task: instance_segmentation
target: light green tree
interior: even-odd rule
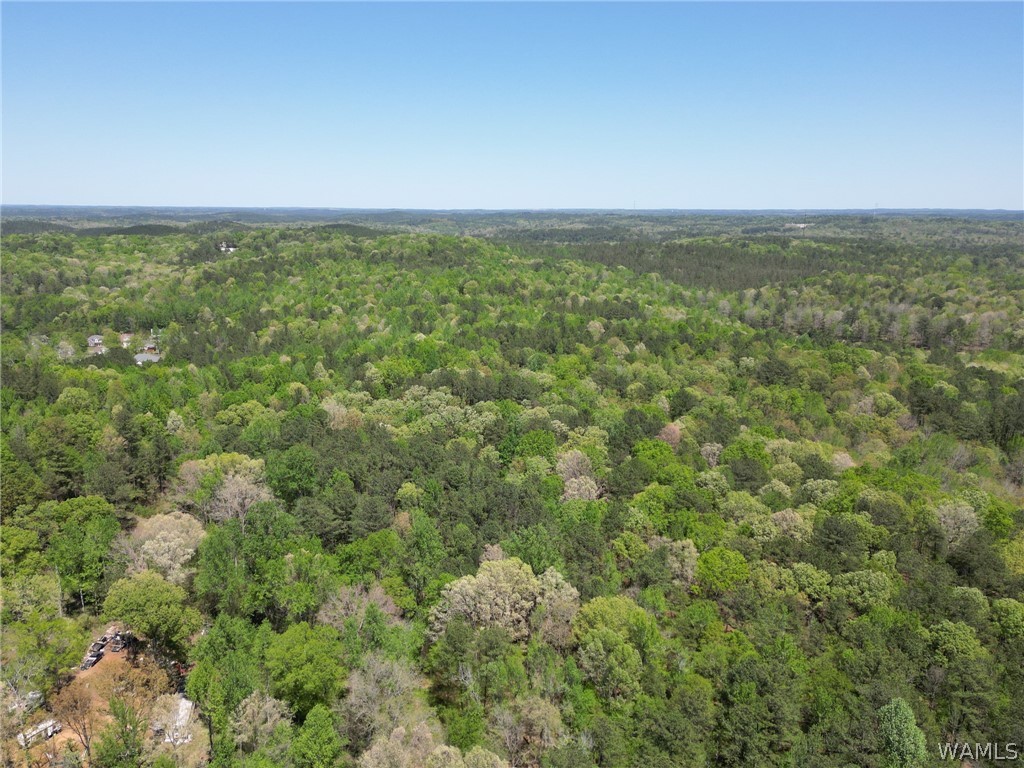
[[[266,667],[271,677],[271,693],[289,704],[300,717],[309,712],[318,704],[331,704],[341,689],[344,671],[340,662],[342,648],[338,632],[332,627],[321,626],[311,627],[305,621],[290,626],[282,635],[277,635],[271,640],[266,652]]]
[[[342,754],[343,744],[335,728],[333,715],[325,705],[318,704],[310,710],[292,743],[292,754],[296,768],[331,768],[337,765]]]
[[[72,499],[59,503],[49,502],[40,506],[37,515],[52,520],[58,530],[50,540],[47,556],[59,576],[64,594],[77,600],[84,610],[86,603],[95,603],[101,594],[105,565],[111,545],[120,530],[114,507],[101,497],[92,496]]]
[[[749,577],[749,566],[740,552],[722,547],[715,547],[699,555],[697,560],[696,573],[697,588],[702,595],[714,596],[723,594]]]
[[[92,750],[92,765],[96,768],[136,768],[144,764],[143,755],[148,727],[148,723],[142,713],[121,697],[113,697],[109,703],[109,713],[112,719],[111,724],[101,733]]]
[[[159,650],[172,653],[180,652],[185,646],[190,636],[199,629],[201,618],[197,610],[186,605],[186,594],[183,588],[170,583],[157,573],[147,570],[125,579],[121,579],[112,586],[104,604],[104,615],[110,620],[122,622],[140,637],[152,641]]]
[[[923,733],[917,725],[913,710],[903,698],[894,698],[878,712],[880,738],[885,768],[913,768],[924,765],[927,758],[926,740]]]

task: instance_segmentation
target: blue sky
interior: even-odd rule
[[[1024,208],[1024,3],[549,3],[357,4],[195,3],[29,4],[2,2],[3,202],[50,204],[480,208],[868,208],[873,207]]]

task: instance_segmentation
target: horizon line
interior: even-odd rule
[[[977,212],[1024,213],[1024,208],[925,206],[861,207],[719,207],[697,208],[661,207],[604,207],[592,206],[558,207],[549,206],[545,207],[517,206],[497,208],[479,207],[447,207],[381,206],[368,207],[315,205],[210,205],[164,204],[40,203],[0,203],[0,211],[8,209],[114,209],[266,211],[395,212],[494,213],[517,212],[539,213],[550,212],[668,212],[672,213],[743,212],[787,213],[828,212],[957,212],[966,211]]]

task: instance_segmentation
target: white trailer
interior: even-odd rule
[[[42,722],[18,734],[17,739],[18,744],[23,748],[27,747],[42,739],[48,739],[62,730],[62,724],[55,720],[51,719]]]

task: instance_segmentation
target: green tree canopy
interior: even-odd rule
[[[140,637],[151,641],[164,651],[178,654],[183,650],[191,635],[199,629],[201,619],[198,611],[186,605],[186,593],[182,588],[168,582],[160,575],[152,571],[144,571],[131,577],[120,580],[113,585],[104,603],[104,614],[109,620],[121,622]]]

